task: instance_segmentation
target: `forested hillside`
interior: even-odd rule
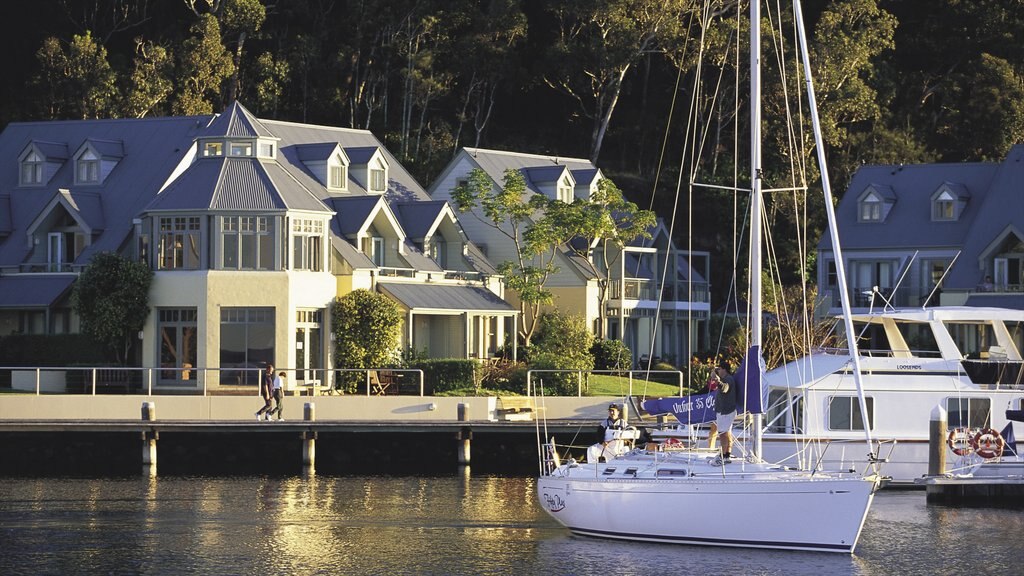
[[[659,215],[669,218],[684,139],[683,122],[694,82],[700,1],[680,0],[37,0],[7,4],[2,24],[4,84],[0,96],[0,122],[69,118],[132,117],[218,112],[235,98],[261,117],[369,129],[379,136],[426,186],[461,145],[593,158],[642,207],[652,202]],[[998,160],[1024,133],[1024,3],[1014,0],[812,0],[804,6],[812,39],[816,80],[834,186],[840,194],[853,170],[862,163]],[[709,79],[747,67],[743,52],[738,59],[731,47],[747,25],[735,17],[737,2],[717,1],[706,34],[715,63],[700,70]],[[694,202],[695,248],[719,251],[721,232],[712,225],[732,216],[715,197]],[[744,94],[726,108],[708,109],[700,119],[715,138],[745,130]],[[731,164],[732,146],[721,145],[714,163],[700,169],[713,180],[717,167]],[[766,86],[767,111],[781,107],[780,84]],[[789,21],[788,8],[770,6],[764,18]],[[767,146],[767,162],[785,162],[790,153]],[[781,127],[768,123],[769,140],[782,141]],[[794,268],[807,262],[792,251],[787,258]],[[811,210],[812,229],[820,230],[819,211]],[[771,217],[793,219],[781,205]],[[773,39],[767,38],[766,56],[773,54]],[[665,128],[670,114],[680,126]]]

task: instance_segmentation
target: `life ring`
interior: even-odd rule
[[[973,443],[973,438],[971,432],[968,428],[955,428],[949,431],[947,439],[947,444],[954,454],[958,456],[966,456],[970,454],[974,451]]]
[[[986,428],[978,431],[971,440],[971,444],[977,454],[981,457],[987,459],[996,458],[1001,456],[1005,446],[1005,442],[998,431],[990,428]]]

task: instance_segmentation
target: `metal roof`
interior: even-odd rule
[[[275,138],[276,136],[243,106],[236,101],[226,111],[211,122],[203,135],[208,137],[213,136],[240,137],[255,138],[253,137]]]
[[[487,312],[497,315],[513,315],[518,312],[512,305],[486,289],[473,286],[412,283],[377,282],[378,289],[392,297],[412,312],[422,312],[431,311],[453,313],[474,311],[479,312]]]
[[[18,274],[18,275],[0,276],[0,308],[45,308],[50,306],[67,292],[75,279],[75,275]]]
[[[433,228],[446,205],[445,201],[418,201],[416,202],[398,202],[394,204],[393,208],[403,228],[410,238],[419,240],[425,238]]]

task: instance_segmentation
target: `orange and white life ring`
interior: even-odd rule
[[[954,454],[958,456],[966,456],[970,454],[974,451],[973,442],[973,437],[969,428],[955,428],[949,431],[947,439],[947,444]]]
[[[990,428],[986,428],[978,431],[971,440],[971,444],[977,454],[981,457],[987,459],[996,458],[1001,456],[1005,446],[1005,442],[998,431]]]

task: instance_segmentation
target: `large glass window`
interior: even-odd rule
[[[220,342],[220,350],[221,384],[250,385],[257,385],[262,371],[268,363],[273,363],[275,354],[275,327],[274,308],[267,307],[253,308],[226,307],[221,309]]]
[[[274,241],[272,221],[271,217],[240,216],[222,218],[222,268],[227,269],[258,270],[269,270],[274,268]]]
[[[198,269],[200,265],[200,251],[201,241],[199,217],[162,217],[159,221],[160,234],[158,264],[158,269]]]
[[[253,156],[253,147],[252,142],[244,141],[235,141],[230,143],[229,148],[229,154],[232,156]]]
[[[375,265],[380,266],[384,266],[384,239],[381,237],[370,237],[362,239],[362,250],[365,255],[372,260]]]
[[[23,160],[21,166],[21,174],[20,183],[23,185],[38,185],[43,183],[43,159],[35,151],[31,151]]]
[[[853,396],[835,396],[829,398],[829,414],[828,429],[843,431],[864,430],[864,424],[858,398]],[[873,397],[865,398],[870,426],[874,430],[873,417]]]
[[[296,270],[303,270],[320,271],[322,267],[322,253],[324,222],[320,220],[300,219],[293,219],[292,224],[293,259],[292,268]]]
[[[949,427],[986,428],[991,426],[991,400],[986,398],[974,398],[956,397],[947,399],[946,407],[947,411],[947,422]]]
[[[158,332],[160,344],[160,381],[182,382],[195,380],[195,368],[197,364],[197,308],[184,308],[182,309],[159,309],[158,314]]]

